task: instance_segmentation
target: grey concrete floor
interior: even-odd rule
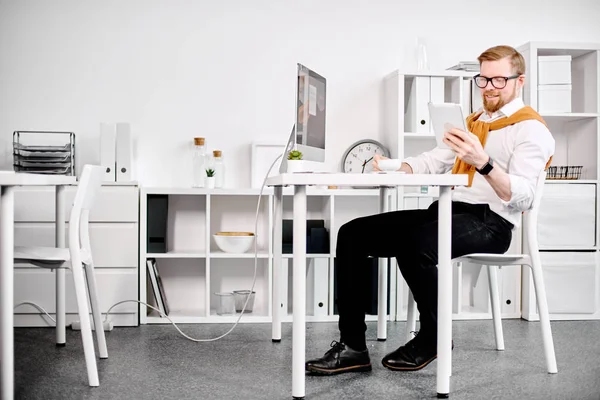
[[[16,399],[291,399],[291,324],[284,324],[282,343],[271,343],[271,324],[248,324],[242,323],[230,334],[219,341],[196,343],[185,339],[170,325],[119,328],[107,333],[109,359],[99,360],[100,387],[87,387],[87,376],[79,332],[67,330],[67,347],[57,348],[54,344],[54,330],[50,328],[20,328],[15,330]],[[481,321],[455,321],[453,325],[454,352],[450,399],[555,399],[600,400],[600,321],[553,321],[552,326],[559,374],[547,374],[539,323],[520,320],[503,320],[506,351],[495,351],[492,321]],[[368,345],[374,370],[367,373],[352,373],[329,377],[306,376],[306,399],[428,399],[436,397],[436,360],[422,370],[414,372],[396,372],[385,369],[381,364],[381,357],[401,345],[405,326],[404,322],[388,323],[388,340],[384,342],[375,341],[376,324],[369,322]],[[321,356],[338,336],[337,323],[308,323],[306,358]],[[231,325],[180,325],[183,331],[195,338],[210,338],[218,336],[230,329]]]

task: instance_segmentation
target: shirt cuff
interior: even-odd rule
[[[407,164],[411,167],[413,175],[414,174],[419,174],[419,164],[418,160],[414,157],[410,157],[403,160],[401,161]]]

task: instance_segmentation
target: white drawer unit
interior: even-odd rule
[[[573,248],[584,249],[590,249],[594,248],[596,241],[596,184],[549,184],[545,185],[538,218],[538,237],[540,249],[556,250]]]
[[[575,251],[569,252],[549,251],[540,252],[548,305],[551,320],[595,320],[600,319],[600,260],[598,251]],[[523,296],[525,305],[523,309],[523,318],[530,320],[539,320],[539,316],[535,301],[535,292],[531,278],[527,277],[524,281],[523,288]]]
[[[111,306],[122,300],[138,300],[139,210],[139,191],[137,185],[115,184],[106,183],[101,188],[90,214],[90,236],[97,277],[101,310],[105,314]],[[55,213],[54,188],[39,187],[41,188],[19,188],[15,194],[15,246],[55,246],[54,217]],[[25,302],[32,302],[44,308],[50,315],[55,316],[55,279],[52,271],[25,264],[19,263],[15,265],[15,305]],[[15,311],[15,326],[20,327],[54,325],[47,317],[33,306],[26,304],[18,307]],[[112,310],[109,318],[115,326],[137,326],[139,322],[138,305],[132,302],[119,305]],[[71,274],[67,270],[66,277],[66,323],[70,324],[78,319]],[[66,222],[65,239],[68,244],[68,221],[70,208],[78,186],[74,185],[66,188]]]
[[[548,305],[550,314],[593,314],[599,311],[598,300],[598,252],[593,252],[542,252],[541,257],[547,293]]]

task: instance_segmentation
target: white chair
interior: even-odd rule
[[[453,263],[470,262],[487,266],[492,313],[497,350],[504,350],[504,344],[498,288],[496,266],[515,265],[525,265],[530,267],[532,272],[540,320],[546,362],[548,373],[557,373],[557,366],[550,323],[546,294],[538,243],[537,230],[537,221],[546,174],[544,170],[538,178],[532,208],[524,213],[524,227],[527,243],[528,254],[498,254],[474,253],[453,259]],[[406,337],[412,338],[411,332],[415,331],[416,319],[416,304],[411,292],[409,293]]]
[[[85,281],[87,281],[87,287],[92,310],[100,358],[107,358],[108,354],[99,305],[97,288],[91,251],[89,233],[89,211],[101,185],[104,168],[99,166],[85,165],[82,172],[70,214],[69,223],[69,248],[43,247],[15,247],[14,260],[20,262],[27,262],[39,267],[54,269],[63,268],[71,268],[81,326],[81,332],[89,384],[91,386],[99,386],[99,381],[92,335]],[[83,266],[86,274],[84,279]]]

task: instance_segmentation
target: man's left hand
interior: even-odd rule
[[[456,128],[452,128],[449,132],[445,132],[443,142],[453,150],[459,159],[480,169],[489,161],[489,157],[485,152],[477,136],[469,132],[466,132]]]

